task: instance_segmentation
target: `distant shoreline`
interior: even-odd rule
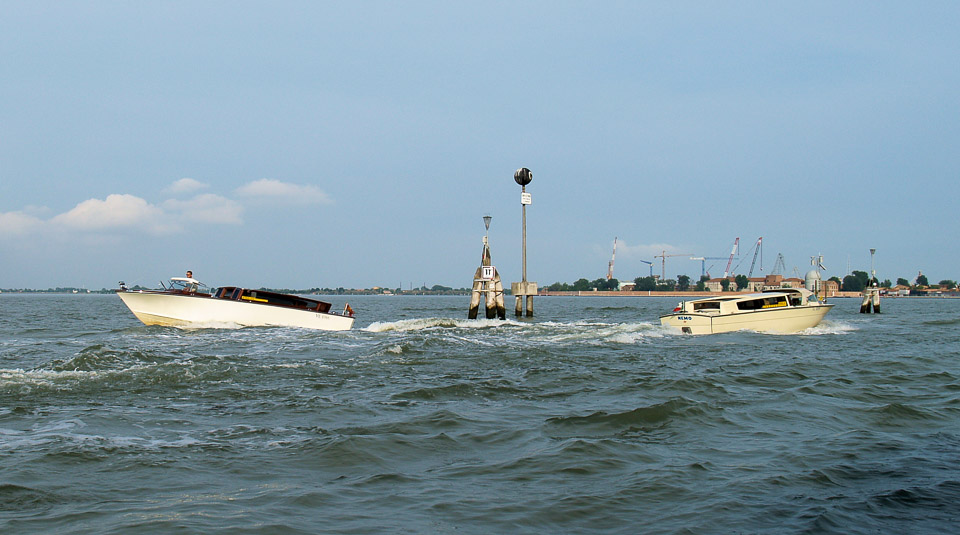
[[[745,295],[758,292],[723,292],[689,291],[685,292],[677,291],[545,291],[537,294],[541,296],[553,296],[558,297],[562,296],[583,297],[686,297],[691,298]],[[905,298],[940,299],[945,298],[960,298],[960,295],[881,295],[882,299],[894,298],[898,299]],[[840,298],[860,298],[864,295],[860,292],[848,292],[840,291],[827,296],[827,299]]]
[[[756,292],[656,291],[594,291],[542,291],[536,295],[543,297],[627,297],[631,298],[656,297],[668,297],[691,298],[745,295]],[[437,292],[417,290],[398,293],[383,293],[372,291],[355,290],[340,292],[325,292],[290,290],[282,290],[282,293],[297,295],[342,296],[388,296],[392,297],[447,296],[471,296],[471,290],[458,290]],[[116,292],[112,289],[90,290],[59,290],[11,289],[0,289],[0,295],[109,295]],[[881,295],[881,299],[959,299],[960,294],[955,295]],[[844,298],[862,298],[862,292],[846,292],[840,291],[828,296],[827,299]],[[508,290],[504,295],[511,296]]]

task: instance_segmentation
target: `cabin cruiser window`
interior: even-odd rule
[[[774,297],[770,297],[746,300],[738,302],[737,306],[739,310],[757,310],[781,307],[787,306],[787,301],[785,296],[776,296]]]
[[[717,301],[707,301],[703,302],[695,302],[693,307],[694,311],[698,311],[705,310],[707,311],[712,310],[719,311],[720,307],[720,303]]]

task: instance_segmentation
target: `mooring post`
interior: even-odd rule
[[[511,288],[512,292],[516,299],[516,303],[515,312],[517,317],[523,315],[523,298],[526,297],[526,317],[533,317],[533,297],[537,292],[537,282],[527,282],[526,241],[526,206],[532,204],[532,199],[530,194],[526,192],[525,188],[532,180],[532,173],[529,169],[524,167],[516,171],[514,176],[515,182],[521,186],[522,224],[522,281],[518,283],[512,283]]]
[[[503,289],[499,274],[492,264],[488,235],[486,233],[483,239],[483,249],[481,263],[475,273],[470,305],[468,312],[468,319],[477,319],[481,300],[484,302],[485,312],[485,318],[490,319],[497,317],[505,320],[505,309],[503,299]],[[489,231],[491,216],[487,215],[483,217],[486,230]]]
[[[876,277],[874,266],[874,256],[876,251],[875,247],[870,249],[871,257],[871,277],[866,288],[863,291],[863,299],[859,313],[871,313],[871,307],[873,313],[880,314],[880,294],[879,283]]]

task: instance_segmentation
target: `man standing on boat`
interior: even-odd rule
[[[185,284],[185,289],[190,292],[196,292],[199,287],[199,282],[193,279],[193,275],[192,270],[186,270],[186,278],[189,279]]]

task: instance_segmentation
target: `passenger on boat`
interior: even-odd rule
[[[199,283],[193,279],[193,275],[192,270],[186,270],[186,278],[191,279],[191,281],[185,283],[184,290],[185,292],[194,293],[198,291],[199,287]]]

